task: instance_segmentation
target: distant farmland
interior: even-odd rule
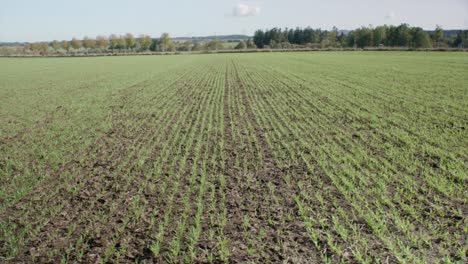
[[[463,262],[467,261],[468,61],[468,53],[388,52],[305,52],[301,53],[275,53],[79,58],[0,58],[0,262],[14,263],[65,262],[192,262],[393,263],[397,262],[416,263]]]

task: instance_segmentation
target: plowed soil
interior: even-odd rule
[[[430,263],[467,261],[467,187],[468,138],[465,130],[468,124],[468,56],[463,54],[377,52],[328,53],[231,54],[182,56],[57,59],[0,59],[0,262],[9,263],[115,263],[251,263],[376,263]]]

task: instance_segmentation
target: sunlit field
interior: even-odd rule
[[[0,58],[0,262],[24,263],[57,262],[273,262],[316,263],[331,262],[388,263],[403,262],[412,263],[467,262],[467,237],[468,93],[468,53],[388,52],[297,52],[293,53],[274,53],[74,58]]]

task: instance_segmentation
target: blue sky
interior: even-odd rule
[[[242,1],[232,0],[167,0],[163,1],[153,0],[83,0],[79,1],[59,0],[1,0],[0,11],[0,41],[41,41],[69,39],[76,37],[116,34],[132,33],[136,35],[147,34],[156,37],[163,32],[168,32],[173,36],[190,36],[236,34],[251,34],[258,28],[309,26],[316,28],[329,29],[336,25],[339,29],[352,29],[364,25],[399,24],[404,22],[427,29],[433,29],[438,24],[445,28],[468,28],[468,0],[314,0],[246,0]]]

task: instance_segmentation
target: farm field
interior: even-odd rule
[[[467,261],[468,209],[467,177],[468,153],[468,53],[379,52],[304,52],[300,53],[267,53],[121,57],[0,59],[0,262],[10,263],[69,262],[132,262],[168,262],[351,263],[462,263]]]

